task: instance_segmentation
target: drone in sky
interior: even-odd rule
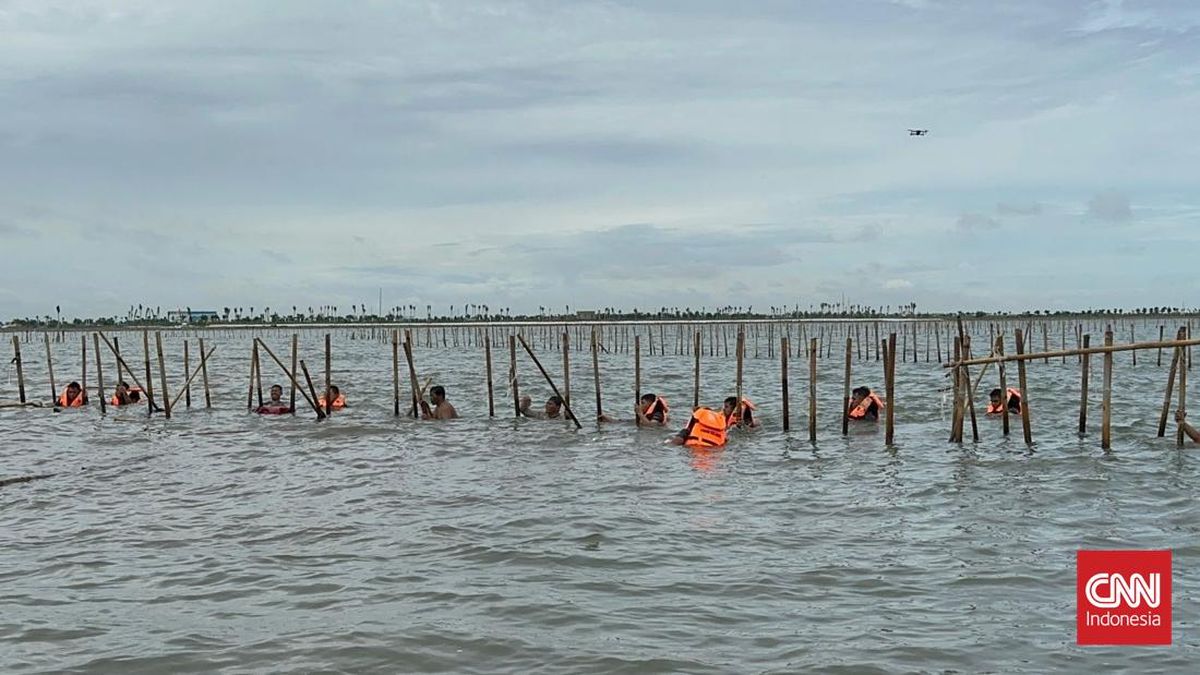
[[[912,136],[923,136],[929,133],[929,129],[908,129],[909,135]]]

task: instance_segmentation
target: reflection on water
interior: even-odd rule
[[[0,510],[6,526],[0,577],[5,598],[0,640],[6,671],[171,672],[185,671],[508,672],[682,671],[687,672],[908,671],[1195,670],[1196,591],[1198,459],[1154,435],[1166,368],[1117,359],[1113,451],[1098,449],[1099,398],[1092,401],[1094,435],[1077,436],[1078,365],[1050,362],[1029,368],[1035,449],[980,416],[982,443],[951,446],[942,369],[923,363],[898,363],[897,444],[889,450],[875,425],[856,425],[840,436],[841,365],[835,357],[819,364],[819,443],[808,444],[805,414],[793,418],[791,434],[781,433],[777,361],[747,362],[746,393],[757,402],[765,428],[735,435],[726,449],[699,452],[662,444],[673,430],[587,423],[594,401],[587,354],[573,358],[572,400],[585,424],[511,419],[511,394],[498,384],[496,420],[488,420],[482,353],[475,350],[417,349],[418,376],[436,375],[465,419],[437,425],[392,417],[390,344],[337,338],[333,374],[352,405],[320,425],[307,413],[270,419],[245,414],[248,337],[209,338],[218,347],[210,372],[216,409],[180,409],[171,421],[139,411],[0,410],[3,477],[54,472],[55,477],[0,488]],[[1165,547],[1175,549],[1175,646],[1168,650],[1074,647],[1074,551],[1081,547]],[[677,401],[691,401],[691,357],[657,355],[643,364],[642,388]],[[625,354],[601,357],[605,409],[628,410],[634,404],[633,365]],[[716,406],[733,388],[732,362],[705,356],[701,402]],[[793,364],[792,410],[808,412],[805,364]],[[550,392],[522,356],[521,391],[543,400]],[[857,361],[855,382],[877,386],[881,365]],[[57,344],[56,372],[78,372],[78,356]],[[303,358],[319,364],[319,334],[302,336]],[[42,390],[39,367],[27,355],[27,377]],[[181,344],[171,335],[168,359],[180,363]],[[287,336],[268,333],[266,341],[286,352]],[[264,368],[266,384],[283,380],[276,369]],[[542,361],[557,375],[561,355]]]

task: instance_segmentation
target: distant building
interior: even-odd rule
[[[212,321],[216,320],[220,317],[216,311],[204,310],[178,310],[167,312],[167,319],[172,322],[179,323],[192,323]]]
[[[591,321],[596,319],[596,312],[593,310],[578,310],[576,313],[576,318],[580,320],[587,321]]]

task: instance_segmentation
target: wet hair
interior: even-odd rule
[[[648,394],[643,394],[640,398],[641,401],[645,403],[653,403],[657,398],[656,394],[650,393],[646,393]]]
[[[871,394],[871,390],[867,387],[861,386],[854,389],[852,393],[861,396],[865,398]]]
[[[71,381],[67,386],[68,389],[73,388],[78,389],[82,389],[80,385],[77,381]]]
[[[117,388],[119,388],[123,387],[127,388],[130,386],[124,381],[119,381],[117,384]]]
[[[133,402],[140,401],[141,397],[141,393],[140,390],[130,389],[128,393],[129,400]]]
[[[279,388],[282,392],[283,388],[280,384],[274,384],[269,388],[272,390],[276,388]]]
[[[440,385],[433,385],[430,390],[431,395],[435,395],[440,397],[445,398],[446,393],[444,387]]]
[[[989,394],[990,397],[1000,398],[1002,395],[1002,391],[998,388],[994,388]]]
[[[563,405],[563,401],[558,395],[553,395],[549,397],[547,402],[561,407]]]
[[[738,404],[738,400],[736,396],[730,396],[724,399],[724,404],[732,406],[736,408]]]
[[[335,385],[330,385],[329,389],[330,389],[331,394],[336,397],[336,396],[340,394],[340,389]]]

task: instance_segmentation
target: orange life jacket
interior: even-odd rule
[[[1018,404],[1017,408],[1015,412],[1020,413],[1021,398],[1019,389],[1010,387],[1006,389],[1009,401],[1016,400]],[[989,403],[987,409],[987,414],[999,414],[1003,413],[1003,406],[1007,403],[1002,400],[1000,404],[996,405],[991,404],[989,399]]]
[[[877,416],[884,411],[885,405],[881,398],[873,392],[866,397],[856,406],[849,411],[848,416],[852,419],[862,419],[866,418],[872,403],[877,404]]]
[[[72,400],[68,403],[67,396],[67,391],[64,389],[58,400],[58,407],[84,407],[84,392],[81,390],[79,394]]]
[[[344,394],[339,393],[333,402],[333,409],[343,409],[346,403]],[[317,400],[317,404],[323,411],[326,406],[326,400],[324,395],[320,395]]]
[[[648,406],[643,414],[644,417],[653,421],[653,415],[657,412],[662,412],[662,423],[665,424],[668,420],[669,407],[666,400],[662,397],[656,396],[655,400]]]
[[[755,405],[747,398],[743,398],[741,407],[736,407],[726,420],[727,428],[731,428],[737,425],[741,422],[741,408],[748,409],[752,411],[756,409]]]
[[[693,411],[690,431],[684,443],[687,447],[695,449],[704,449],[724,446],[726,442],[726,432],[725,421],[722,413],[703,407]]]

